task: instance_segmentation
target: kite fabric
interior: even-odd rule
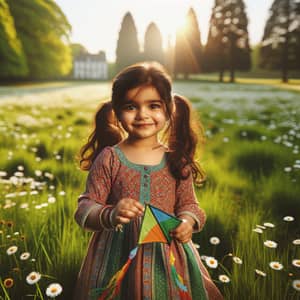
[[[98,300],[106,300],[113,299],[119,293],[122,281],[132,261],[136,256],[139,246],[143,244],[157,242],[171,244],[172,238],[169,232],[173,230],[183,221],[149,204],[145,204],[145,210],[138,241],[138,246],[131,250],[128,259],[121,269],[113,276],[106,287],[102,288],[97,288],[91,291],[91,296],[98,297]],[[178,287],[181,300],[190,300],[192,299],[188,292],[188,288],[184,285],[182,277],[177,272],[175,266],[175,257],[171,250],[169,260],[172,277],[177,287]]]

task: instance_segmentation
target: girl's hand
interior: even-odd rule
[[[142,216],[144,211],[144,207],[142,204],[135,200],[131,198],[122,198],[117,204],[114,209],[112,218],[114,224],[124,224],[128,223],[133,219],[139,216]]]
[[[171,232],[171,236],[176,239],[180,242],[182,243],[186,243],[190,241],[192,237],[193,229],[195,223],[194,219],[189,216],[181,216],[182,222],[178,227]]]

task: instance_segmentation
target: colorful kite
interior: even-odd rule
[[[106,287],[102,288],[97,288],[92,291],[92,295],[99,298],[97,300],[106,300],[113,299],[119,292],[121,287],[121,283],[132,261],[136,255],[140,245],[147,243],[159,242],[171,244],[172,239],[169,233],[179,225],[183,221],[149,204],[146,204],[144,216],[143,218],[137,247],[131,250],[127,261],[124,265],[111,279]],[[177,272],[175,268],[175,257],[170,249],[170,255],[169,262],[170,262],[172,278],[179,290],[180,298],[183,300],[191,300],[187,287],[184,285],[182,277]]]

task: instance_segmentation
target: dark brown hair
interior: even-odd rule
[[[95,116],[94,123],[94,128],[88,139],[87,143],[81,148],[80,155],[80,167],[84,170],[89,170],[93,162],[104,147],[118,144],[124,137],[124,131],[120,126],[117,118],[119,115],[128,91],[139,86],[147,85],[151,85],[155,87],[164,102],[166,106],[166,113],[169,120],[169,124],[164,133],[164,140],[170,151],[167,157],[168,166],[173,176],[178,180],[187,178],[191,171],[196,184],[202,182],[204,178],[204,173],[200,166],[194,159],[198,139],[192,124],[191,111],[191,107],[188,100],[184,97],[177,95],[172,98],[171,87],[171,79],[161,65],[152,61],[151,63],[140,63],[127,67],[116,76],[112,84],[112,96],[111,101],[104,103],[98,110]],[[200,125],[197,131],[203,139],[203,131]],[[190,166],[190,171],[187,171],[186,166]]]

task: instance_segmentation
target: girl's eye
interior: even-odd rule
[[[153,109],[160,109],[161,108],[161,104],[155,103],[151,104],[150,103],[150,108]]]
[[[134,110],[135,108],[135,106],[131,104],[127,104],[129,105],[125,105],[123,108],[123,110]]]

